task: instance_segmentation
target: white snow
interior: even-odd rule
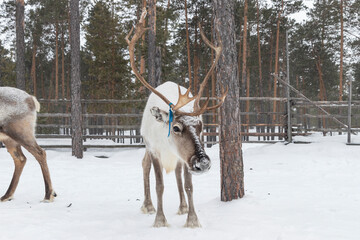
[[[229,202],[220,202],[220,172],[218,152],[218,145],[206,150],[212,161],[212,169],[206,174],[194,176],[194,202],[202,228],[198,229],[184,229],[186,215],[176,216],[179,202],[174,173],[165,174],[164,212],[171,227],[157,229],[151,227],[155,216],[142,214],[140,210],[143,199],[143,190],[141,162],[145,149],[90,150],[84,153],[84,159],[80,160],[72,157],[70,149],[62,150],[47,150],[48,160],[54,187],[58,195],[53,203],[40,203],[44,195],[44,187],[40,169],[36,161],[25,151],[28,160],[13,201],[0,203],[0,240],[25,239],[62,239],[123,239],[130,240],[153,239],[159,240],[180,239],[210,239],[293,240],[335,240],[360,239],[360,162],[359,158],[360,146],[346,146],[346,135],[329,137],[315,135],[304,138],[312,144],[243,144],[246,195],[242,199]],[[9,155],[3,147],[0,151],[0,194],[5,193],[12,175],[13,165]],[[155,180],[151,172],[152,200],[156,207]],[[353,140],[359,140],[360,136],[355,136]],[[96,158],[104,155],[110,158]]]

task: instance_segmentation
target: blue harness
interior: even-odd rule
[[[174,118],[173,112],[171,106],[172,105],[174,104],[170,103],[169,104],[169,128],[168,137],[170,136],[171,128],[171,124],[173,121],[173,116]]]

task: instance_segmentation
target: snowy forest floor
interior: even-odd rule
[[[212,168],[208,173],[193,177],[195,206],[202,228],[196,229],[184,229],[186,215],[180,216],[176,214],[179,202],[174,173],[165,174],[164,212],[171,227],[157,229],[151,227],[155,216],[142,214],[140,210],[143,199],[143,186],[141,162],[145,149],[88,150],[82,160],[72,157],[70,149],[60,150],[47,150],[48,161],[54,188],[58,195],[53,203],[40,203],[44,195],[44,186],[40,168],[37,163],[29,153],[25,152],[28,160],[13,200],[9,202],[0,203],[0,240],[22,239],[51,240],[74,239],[78,240],[93,239],[120,239],[129,240],[154,239],[158,240],[183,239],[209,239],[294,240],[333,240],[360,239],[360,146],[346,146],[346,135],[322,137],[319,133],[314,135],[296,139],[313,142],[309,144],[243,144],[245,181],[246,194],[244,198],[225,203],[220,201],[220,180],[219,147],[215,146],[206,150],[212,161]],[[0,150],[0,193],[4,194],[12,177],[13,163],[9,155],[4,148]],[[151,172],[152,196],[153,202],[156,207],[155,180]],[[360,142],[360,136],[355,136],[354,140]],[[103,155],[109,158],[98,158]]]

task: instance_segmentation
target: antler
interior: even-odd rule
[[[144,28],[143,23],[147,14],[146,8],[143,8],[143,9],[139,22],[136,26],[135,31],[133,38],[130,41],[129,38],[132,33],[134,29],[134,27],[133,27],[125,38],[129,47],[130,63],[131,67],[133,71],[136,76],[144,86],[157,95],[165,102],[169,105],[170,101],[164,96],[150,85],[139,72],[136,67],[136,64],[134,58],[134,50],[136,42],[139,40],[148,28]]]
[[[219,43],[217,47],[212,44],[207,38],[204,33],[201,27],[201,25],[199,22],[199,27],[201,36],[203,40],[209,47],[215,51],[215,59],[210,68],[204,79],[200,85],[199,91],[196,97],[195,101],[194,106],[196,110],[194,111],[200,111],[204,112],[206,111],[215,109],[221,106],[225,100],[226,96],[228,92],[228,87],[224,90],[223,86],[221,86],[222,97],[217,97],[217,99],[221,101],[216,105],[210,107],[206,107],[209,101],[209,96],[203,107],[200,107],[200,99],[205,88],[207,84],[209,78],[213,72],[217,63],[218,62],[221,55],[222,49],[222,43],[221,38],[218,39]],[[218,36],[219,36],[219,34],[216,29],[216,31]]]
[[[177,115],[181,115],[196,116],[200,115],[206,111],[209,110],[215,109],[221,106],[224,101],[228,91],[228,88],[225,92],[222,86],[222,96],[217,98],[221,101],[217,105],[209,107],[207,107],[209,101],[209,97],[201,108],[199,104],[201,96],[207,83],[207,81],[214,70],[215,66],[219,60],[222,49],[222,43],[220,39],[218,48],[211,44],[209,40],[205,36],[201,28],[200,23],[199,26],[201,35],[205,43],[216,52],[216,57],[211,67],[200,86],[199,92],[196,96],[190,97],[190,90],[191,86],[190,85],[185,94],[181,94],[181,90],[179,84],[178,86],[179,96],[177,104],[174,106],[164,95],[159,92],[149,84],[139,72],[136,67],[134,56],[134,50],[136,42],[139,40],[148,28],[144,28],[143,23],[145,19],[147,12],[145,7],[143,9],[139,22],[136,26],[135,31],[133,38],[130,41],[129,38],[133,31],[134,27],[130,30],[129,34],[125,38],[129,47],[130,62],[132,70],[141,83],[152,92],[161,98],[166,104],[170,106]],[[185,112],[178,110],[182,107],[194,100],[195,98],[194,107],[194,112]]]

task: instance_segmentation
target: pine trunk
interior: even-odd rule
[[[149,28],[148,33],[148,80],[150,84],[154,87],[156,87],[156,75],[155,65],[156,47],[156,0],[149,0],[148,3],[148,12],[149,16],[148,21]]]
[[[64,37],[64,31],[62,31],[61,45],[62,57],[62,72],[61,76],[62,84],[62,98],[64,99],[66,98],[65,91],[65,55],[64,50],[65,52],[64,45],[65,45],[64,40],[65,42]]]
[[[190,47],[190,43],[188,27],[188,23],[187,6],[187,0],[184,1],[185,7],[185,22],[186,38],[187,46],[188,64],[188,73],[189,83],[189,87],[191,90],[192,81],[191,64]]]
[[[25,51],[24,30],[24,0],[16,0],[16,84],[17,88],[24,90],[25,90],[26,86],[25,85]]]
[[[34,41],[33,46],[32,60],[31,73],[31,79],[33,83],[33,92],[34,96],[37,96],[37,89],[36,72],[36,56],[37,46]]]
[[[145,58],[143,53],[141,53],[140,62],[140,73],[142,76],[145,72]],[[142,37],[142,43],[141,41],[142,51],[144,51],[145,47],[145,33]],[[143,0],[143,6],[141,7],[146,8],[146,0]],[[146,22],[145,20],[143,23],[143,27],[145,28]],[[139,12],[141,12],[140,10]]]
[[[279,54],[279,43],[280,27],[281,17],[283,9],[283,0],[282,1],[282,8],[279,13],[278,16],[277,25],[276,40],[275,59],[275,67],[274,72],[275,76],[278,76],[278,72]],[[274,77],[274,81],[273,96],[275,99],[277,96],[277,79],[278,78]],[[273,112],[275,113],[277,110],[277,103],[275,100],[273,103]],[[273,123],[277,122],[276,121],[276,114],[274,114],[273,117]]]
[[[72,154],[78,158],[83,158],[82,128],[82,124],[81,103],[81,89],[80,66],[80,27],[79,4],[79,0],[70,0],[70,11],[71,33],[71,99],[72,103],[71,110],[72,139]]]
[[[339,94],[339,101],[342,101],[343,97],[343,53],[344,37],[343,30],[344,32],[343,14],[343,0],[341,0],[340,3],[340,8],[341,20],[340,18],[341,24],[341,32],[340,49],[340,69]]]
[[[247,0],[245,0],[244,11],[244,15],[243,40],[243,44],[242,63],[242,82],[241,80],[242,86],[241,86],[242,88],[241,90],[242,94],[240,95],[245,96],[246,92],[246,67],[247,61],[246,63],[247,57],[247,19],[248,5]]]
[[[229,88],[226,100],[220,109],[220,150],[221,172],[221,201],[230,201],[244,196],[244,179],[241,136],[240,119],[240,107],[239,98],[240,88],[237,73],[237,59],[235,26],[234,15],[234,8],[235,2],[232,0],[213,0],[213,5],[215,16],[215,26],[223,43],[223,48],[222,55],[217,65],[217,81]]]
[[[262,75],[262,70],[261,53],[261,49],[260,32],[260,22],[259,15],[260,17],[259,11],[259,7],[258,0],[257,1],[257,33],[258,57],[259,76],[259,96],[262,97],[263,97],[263,92]]]
[[[59,83],[58,78],[58,23],[56,23],[55,30],[56,31],[55,36],[56,36],[55,43],[55,98],[57,101],[58,97],[58,87]]]

